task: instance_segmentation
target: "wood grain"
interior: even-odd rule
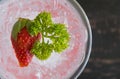
[[[92,49],[91,56],[87,65],[84,71],[79,78],[80,79],[119,79],[120,77],[119,72],[120,74],[120,68],[119,70],[120,64],[120,4],[119,6],[120,2],[119,0],[77,0],[81,5],[85,11],[90,21],[91,26],[93,35],[93,44]]]

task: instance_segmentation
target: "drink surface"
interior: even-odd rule
[[[23,0],[11,0],[9,1],[4,3],[0,5],[0,74],[7,79],[9,78],[10,79],[66,79],[70,77],[76,70],[81,64],[84,59],[85,53],[85,48],[87,40],[87,31],[85,27],[84,23],[81,18],[81,17],[77,12],[73,6],[69,3],[69,0],[29,0],[31,1]],[[12,28],[14,24],[18,19],[20,17],[24,18],[28,18],[32,20],[38,13],[42,12],[43,11],[47,11],[51,13],[52,15],[52,20],[57,23],[64,23],[66,26],[69,32],[70,36],[70,41],[68,49],[67,49],[60,54],[58,54],[54,52],[48,60],[42,61],[41,61],[35,57],[33,59],[29,66],[24,68],[19,67],[12,45],[10,40]]]

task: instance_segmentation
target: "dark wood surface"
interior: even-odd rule
[[[78,1],[81,5],[85,11],[90,21],[91,26],[93,35],[93,44],[92,49],[91,56],[87,65],[84,71],[80,76],[78,79],[120,79],[120,0],[78,0]]]

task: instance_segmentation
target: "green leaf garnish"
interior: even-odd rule
[[[42,41],[40,42],[41,41],[36,41],[35,45],[34,43],[32,50],[31,48],[31,51],[35,56],[41,60],[45,60],[45,59],[49,58],[49,57],[53,51],[58,52],[56,53],[60,53],[64,50],[69,46],[69,34],[67,30],[67,29],[64,24],[56,23],[55,24],[52,20],[52,17],[50,13],[48,12],[43,12],[39,14],[38,15],[34,20],[34,26],[30,27],[30,28],[29,32],[30,31],[32,35],[38,35],[36,34],[41,33],[42,37]],[[48,40],[46,42],[46,39],[50,39]]]
[[[37,40],[32,49],[33,50],[31,50],[34,55],[41,60],[44,60],[49,58],[51,54],[53,49],[52,50],[52,45],[47,43],[45,43],[43,44],[38,41]]]
[[[31,24],[31,20],[23,18],[19,18],[18,20],[14,25],[12,31],[12,35],[11,35],[14,40],[17,40],[17,36],[21,29],[27,25],[28,27],[32,25],[29,24]]]
[[[52,19],[50,18],[52,18],[50,13],[45,12],[41,12],[41,13],[37,15],[35,19],[33,21],[32,26],[28,28],[29,33],[33,36],[38,34],[39,33],[43,33],[44,30],[47,30],[45,29],[53,24],[52,21]]]

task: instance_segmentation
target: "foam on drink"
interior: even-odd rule
[[[87,39],[87,31],[81,17],[75,9],[69,2],[69,0],[29,0],[31,1],[23,0],[12,0],[8,1],[3,3],[5,4],[1,4],[0,7],[0,29],[1,27],[0,32],[0,74],[7,79],[9,78],[10,79],[66,79],[70,77],[77,69],[81,64],[84,59],[85,54],[85,50]],[[19,67],[18,61],[17,60],[13,49],[12,46],[10,38],[13,25],[17,21],[19,17],[33,19],[39,12],[43,12],[41,11],[47,11],[51,13],[53,18],[52,18],[54,22],[59,23],[64,23],[68,29],[69,32],[71,37],[70,40],[70,45],[63,53],[59,54],[58,54],[54,52],[48,60],[42,61],[41,61],[35,57],[33,59],[29,66],[23,68]]]

